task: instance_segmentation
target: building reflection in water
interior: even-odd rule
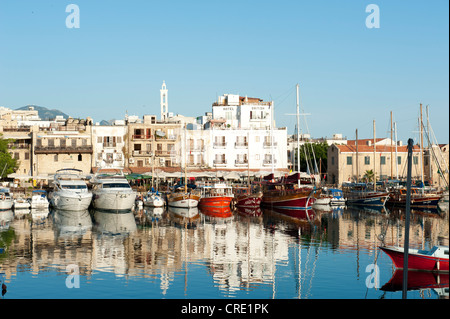
[[[126,213],[93,211],[73,212],[51,211],[48,215],[36,213],[23,217],[15,216],[12,211],[0,212],[0,234],[5,238],[11,235],[15,240],[4,241],[6,254],[2,257],[1,270],[7,280],[23,269],[29,269],[35,275],[49,268],[64,272],[68,264],[78,264],[81,275],[91,278],[98,272],[109,272],[117,276],[127,276],[147,278],[158,280],[162,296],[168,292],[176,278],[183,277],[187,287],[189,283],[189,264],[200,263],[206,266],[216,287],[225,296],[233,296],[238,290],[250,290],[261,285],[273,288],[272,297],[276,297],[277,268],[293,263],[296,268],[298,297],[308,297],[307,283],[312,279],[306,276],[314,273],[320,249],[324,245],[333,250],[355,250],[358,258],[360,252],[376,256],[381,241],[388,245],[402,244],[404,231],[404,213],[400,210],[364,210],[348,207],[331,210],[317,209],[299,212],[288,212],[267,210],[223,212],[220,216],[197,210],[149,209]],[[439,244],[448,245],[449,226],[447,213],[412,211],[410,237],[410,247],[424,249]],[[363,265],[357,265],[357,276],[366,276]]]

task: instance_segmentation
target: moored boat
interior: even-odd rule
[[[434,246],[432,249],[428,250],[408,249],[408,270],[436,271],[445,272],[449,271],[449,246]],[[403,269],[404,265],[404,257],[405,253],[403,247],[390,247],[382,246],[381,248],[392,260],[396,268]]]
[[[345,205],[345,198],[344,198],[342,190],[334,188],[323,187],[321,192],[319,196],[316,198],[315,205],[334,205],[341,206]]]
[[[235,187],[233,188],[234,198],[234,204],[236,207],[249,208],[255,208],[260,207],[262,199],[263,194],[260,190],[256,190],[250,187]]]
[[[343,193],[346,199],[347,205],[377,206],[384,206],[389,196],[389,192],[385,191],[370,190],[365,183],[352,183],[348,184],[343,184]]]
[[[49,202],[47,196],[47,192],[44,190],[34,190],[32,193],[31,202],[30,200],[31,208],[31,209],[42,210],[48,209],[49,205]]]
[[[10,192],[9,188],[0,188],[0,210],[9,210],[12,208],[14,203],[12,198]]]
[[[50,195],[50,204],[53,208],[61,210],[78,211],[82,211],[87,210],[92,200],[92,193],[89,192],[86,182],[83,180],[82,171],[77,169],[61,169],[56,172],[53,184],[54,188]]]
[[[30,202],[26,199],[22,197],[17,197],[19,198],[14,199],[14,210],[28,210],[30,207]]]
[[[411,198],[410,203],[410,207],[427,208],[435,208],[438,204],[441,199],[442,195],[426,193],[422,192],[420,188],[412,187],[410,196]],[[392,188],[389,193],[389,198],[387,202],[388,204],[396,206],[406,206],[407,188],[403,187],[401,188]]]
[[[297,173],[279,181],[263,183],[263,195],[261,205],[272,208],[297,209],[310,209],[316,200],[315,196],[319,195],[320,191],[310,184],[298,186],[298,182],[301,174]]]
[[[160,193],[158,191],[154,191],[150,190],[143,198],[143,204],[144,206],[155,207],[160,207],[164,206],[164,200]]]
[[[232,187],[227,185],[223,183],[215,183],[212,185],[208,185],[200,187],[201,199],[200,197],[199,206],[202,208],[216,208],[229,207],[234,197]]]
[[[131,187],[122,172],[115,174],[106,174],[98,172],[91,181],[93,186],[92,191],[93,195],[92,200],[93,208],[102,210],[125,211],[132,209],[135,202],[136,194],[137,194]]]
[[[168,206],[172,207],[185,208],[190,208],[197,207],[200,200],[200,194],[197,189],[192,186],[190,187],[182,185],[176,185],[173,189],[167,196],[167,200]]]

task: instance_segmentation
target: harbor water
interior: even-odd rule
[[[331,209],[326,207],[288,213],[268,209],[256,210],[235,210],[219,214],[193,209],[144,208],[139,210],[122,212],[87,211],[73,212],[51,210],[48,214],[36,212],[0,211],[0,277],[6,288],[1,298],[10,299],[193,299],[402,299],[402,290],[394,282],[399,275],[388,256],[379,249],[380,244],[403,246],[405,210],[383,209],[379,210],[345,207]],[[435,245],[448,245],[449,231],[448,206],[435,211],[411,211],[410,248],[427,249]],[[431,299],[448,298],[448,274],[431,276],[410,272],[410,278],[420,278],[421,286],[409,286],[408,299]]]

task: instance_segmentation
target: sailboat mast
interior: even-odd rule
[[[398,181],[398,151],[397,147],[398,145],[397,128],[397,124],[395,121],[394,125],[395,135],[395,155],[396,171],[396,178]]]
[[[393,131],[392,114],[392,110],[390,113],[390,130],[391,148],[391,166],[390,164],[391,170],[391,179],[393,179]]]
[[[373,135],[374,153],[374,167],[373,171],[374,177],[374,189],[376,192],[376,131],[375,120],[373,120]]]
[[[359,180],[359,160],[358,143],[358,129],[356,129],[356,181],[358,184]]]
[[[299,109],[299,84],[297,84],[296,87],[296,106],[297,126],[297,169],[299,174],[298,185],[300,188],[300,150],[299,125],[299,118],[300,114]]]
[[[421,176],[421,181],[423,185],[424,183],[424,167],[423,148],[423,122],[422,107],[422,103],[420,103],[420,118],[419,122],[420,130],[420,156],[421,164],[420,162]],[[422,191],[423,193],[423,189],[422,187]]]

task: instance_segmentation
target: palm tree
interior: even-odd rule
[[[366,170],[364,175],[363,178],[365,181],[366,182],[373,182],[375,177],[375,175],[373,171],[374,170]]]

